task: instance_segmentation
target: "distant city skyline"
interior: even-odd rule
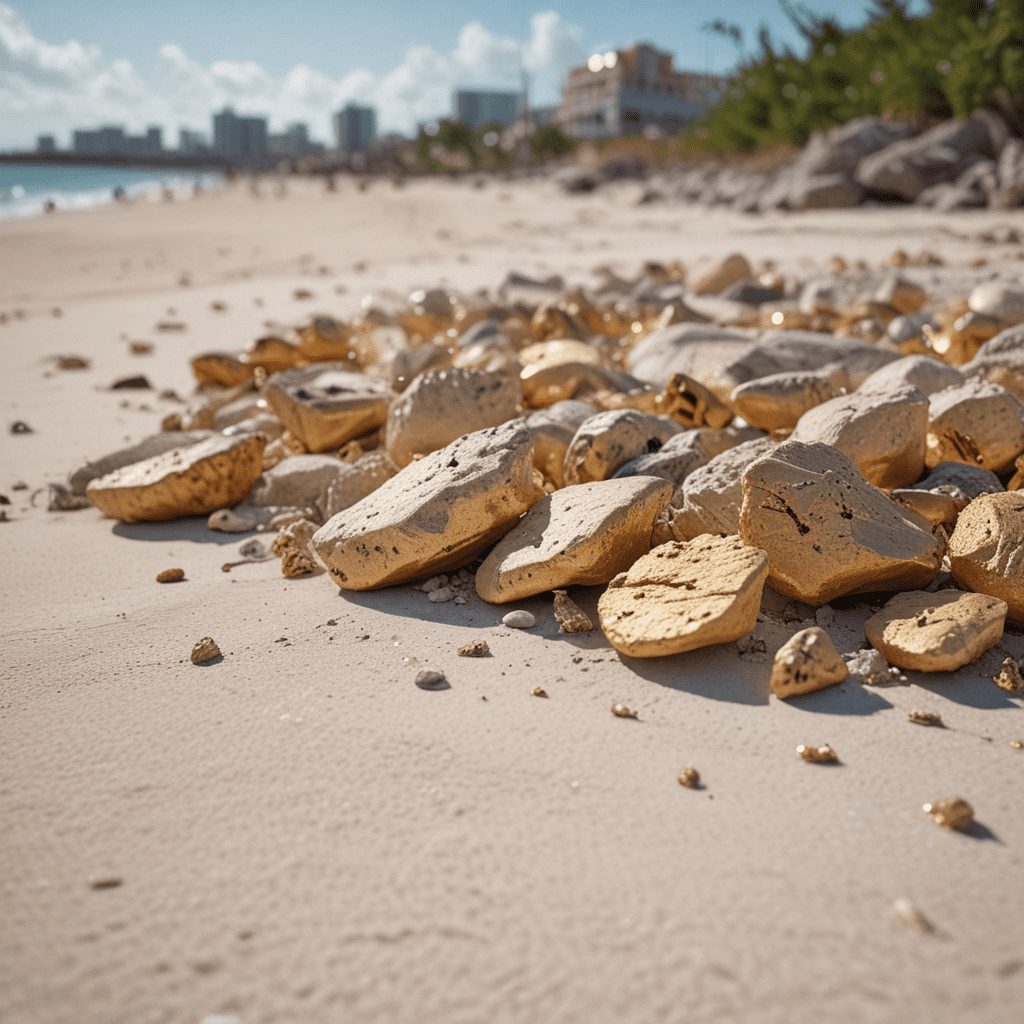
[[[640,6],[567,0],[551,11],[520,3],[442,0],[427,4],[396,0],[386,5],[352,5],[320,0],[303,0],[284,7],[268,0],[221,0],[216,4],[187,0],[171,5],[145,0],[17,0],[0,4],[0,149],[34,149],[38,135],[53,135],[59,147],[69,148],[73,130],[121,124],[128,134],[144,133],[150,125],[160,125],[167,140],[179,138],[179,131],[207,132],[212,114],[230,104],[239,114],[267,117],[271,133],[282,134],[294,123],[307,124],[311,140],[334,145],[333,115],[348,103],[376,108],[378,131],[412,133],[418,123],[449,114],[455,88],[516,89],[524,69],[530,74],[531,105],[555,105],[567,70],[592,55],[645,39],[675,54],[676,68],[727,73],[742,52],[726,38],[701,30],[715,16],[741,25],[747,52],[755,49],[758,26],[766,22],[775,40],[800,50],[800,39],[775,1],[735,0],[719,11],[695,0],[646,0]],[[809,8],[853,25],[863,21],[863,0],[810,0]]]

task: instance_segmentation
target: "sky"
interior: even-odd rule
[[[349,101],[376,106],[380,131],[415,132],[416,124],[449,114],[453,87],[518,88],[524,70],[529,75],[531,104],[556,104],[565,72],[591,55],[646,40],[675,53],[676,69],[727,73],[741,55],[755,50],[759,25],[767,24],[775,41],[800,51],[800,40],[777,0],[733,0],[716,6],[707,0],[562,0],[551,7],[519,0],[290,0],[0,0],[0,149],[31,149],[39,133],[55,134],[59,145],[68,145],[72,129],[119,123],[135,133],[154,123],[164,128],[165,145],[175,145],[180,126],[209,132],[211,112],[230,104],[237,112],[268,116],[273,132],[296,120],[308,123],[312,137],[331,143],[331,114]],[[848,25],[862,24],[867,0],[804,0],[804,7]],[[745,31],[743,48],[701,27],[717,17],[737,24]]]

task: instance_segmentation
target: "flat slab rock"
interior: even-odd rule
[[[637,559],[649,552],[653,522],[672,495],[673,484],[655,477],[637,476],[582,484],[562,489],[542,498],[497,545],[476,572],[476,589],[480,597],[492,603],[504,603],[558,588],[574,585],[602,585],[630,567]]]
[[[341,589],[368,590],[404,582],[460,567],[503,536],[544,494],[534,482],[532,461],[533,437],[527,429],[512,423],[472,433],[409,465],[362,500],[335,515],[313,537],[309,547]]]
[[[865,622],[865,632],[869,641],[890,663],[903,669],[929,672],[953,671],[973,661],[1002,638],[1007,607],[1004,602],[990,596],[951,590],[934,593],[911,591],[897,594],[882,609]]]
[[[771,565],[768,584],[783,595],[815,606],[845,594],[886,589],[915,589],[929,584],[939,573],[944,544],[914,522],[886,494],[869,484],[849,458],[828,445],[788,440],[749,465],[743,475],[743,501],[738,532],[745,543],[767,550]]]
[[[171,520],[182,517],[206,515],[241,501],[260,475],[266,438],[258,434],[238,437],[214,436],[184,448],[177,448],[110,473],[89,483],[86,496],[106,515],[126,522]]]
[[[981,495],[970,503],[960,514],[949,543],[949,555],[953,577],[961,587],[1005,601],[1008,607],[1007,619],[1018,626],[1024,626],[1024,490]]]
[[[337,448],[352,439],[368,433],[384,424],[392,394],[390,386],[380,379],[353,372],[343,363],[325,363],[282,371],[269,376],[264,394],[276,415],[310,452],[322,452]]]
[[[774,659],[770,682],[772,692],[781,699],[815,691],[843,681],[849,676],[849,670],[827,634],[819,627],[811,627],[794,634],[777,652]]]
[[[741,638],[755,625],[768,569],[768,556],[763,550],[745,545],[737,537],[715,537],[704,535],[689,543],[673,541],[663,544],[635,562],[628,572],[615,576],[598,602],[599,623],[610,643],[623,655],[642,658],[670,655]]]
[[[111,453],[97,460],[88,463],[72,472],[69,478],[70,492],[75,495],[85,495],[88,484],[92,481],[127,466],[141,462],[171,450],[189,447],[214,435],[208,430],[194,430],[192,431],[168,431],[151,436],[132,446]]]

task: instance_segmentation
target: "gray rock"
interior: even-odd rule
[[[960,369],[965,378],[979,378],[1000,384],[1024,403],[1024,323],[1007,329],[983,344],[972,360],[962,365]]]
[[[687,430],[668,439],[659,451],[640,456],[626,463],[613,473],[613,479],[638,476],[657,477],[672,483],[675,489],[680,486],[690,473],[707,463],[711,456],[706,447],[700,430]]]
[[[627,359],[627,369],[634,376],[663,389],[676,373],[684,373],[702,383],[713,373],[753,346],[752,334],[713,325],[684,323],[663,328],[652,333],[633,348]]]
[[[578,429],[567,451],[563,465],[563,477],[567,485],[610,478],[622,466],[643,454],[659,451],[667,440],[682,431],[681,425],[669,417],[650,414],[627,408],[610,410],[597,414],[585,421]]]
[[[215,435],[213,430],[194,430],[185,432],[181,431],[168,431],[151,436],[132,446],[111,453],[93,462],[87,463],[70,474],[69,483],[71,493],[75,495],[85,495],[88,484],[93,480],[130,465],[141,462],[176,448],[188,448]]]
[[[1000,153],[997,165],[998,188],[990,198],[990,206],[1001,209],[1011,209],[1024,205],[1024,140],[1014,138],[1007,142]]]
[[[948,387],[957,385],[963,382],[964,376],[957,368],[931,356],[915,354],[896,359],[872,373],[861,385],[862,390],[880,390],[893,389],[906,385],[916,386],[927,396]]]
[[[814,132],[797,162],[800,172],[806,175],[824,175],[836,173],[853,174],[862,159],[897,142],[905,140],[912,134],[911,126],[870,115],[854,118],[845,124],[827,130]]]
[[[415,677],[415,685],[422,689],[430,691],[437,691],[449,689],[450,685],[442,671],[428,668],[420,670]]]
[[[303,508],[314,507],[325,508],[328,489],[334,481],[344,474],[349,465],[333,456],[313,454],[291,456],[263,473],[246,498],[248,504],[262,507],[273,506]]]
[[[937,465],[919,482],[912,485],[913,489],[932,490],[943,488],[957,488],[972,499],[976,498],[985,493],[999,493],[1005,489],[995,474],[978,466],[960,462],[944,462]]]
[[[789,193],[788,207],[793,210],[830,209],[843,209],[857,206],[864,197],[864,188],[844,172],[828,173],[794,178]]]

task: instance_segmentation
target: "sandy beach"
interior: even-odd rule
[[[853,680],[787,703],[769,695],[770,654],[742,653],[736,643],[645,661],[621,657],[600,633],[559,634],[548,594],[519,603],[539,620],[528,632],[501,626],[506,606],[435,604],[411,585],[364,593],[340,592],[324,574],[286,580],[276,559],[223,571],[247,536],[209,531],[203,519],[126,526],[94,510],[47,512],[47,488],[84,462],[152,434],[194,388],[188,359],[207,350],[240,350],[261,334],[300,325],[316,312],[350,320],[367,294],[443,285],[468,291],[495,286],[510,270],[587,285],[601,264],[632,275],[645,260],[700,262],[736,251],[806,278],[838,255],[879,267],[894,249],[938,254],[949,270],[979,260],[1024,278],[1019,246],[986,244],[981,234],[1024,219],[1012,210],[945,214],[907,207],[756,216],[664,203],[638,205],[635,183],[568,198],[550,180],[353,183],[288,182],[283,198],[265,181],[258,199],[243,185],[175,203],[140,202],[0,224],[0,400],[3,410],[0,464],[3,643],[0,665],[0,1020],[5,1024],[212,1024],[698,1022],[1009,1022],[1024,1008],[1024,816],[1021,806],[1023,703],[991,682],[1004,657],[1024,658],[1024,634],[1009,628],[998,645],[955,674],[907,673],[906,684],[871,688]],[[972,802],[978,823],[969,835],[936,828],[920,806],[955,794]],[[826,627],[840,653],[862,646],[867,607],[850,600]],[[840,765],[806,764],[793,754],[798,743],[832,744]],[[198,667],[188,660],[194,641],[214,636],[224,660]],[[452,688],[428,693],[412,682],[420,667],[442,668]],[[893,911],[907,899],[935,928],[916,931]],[[910,709],[940,712],[945,729],[910,725]],[[484,637],[493,657],[458,658],[457,647]],[[109,390],[115,379],[144,373],[152,390]],[[685,764],[698,767],[704,787],[690,791],[675,780]],[[57,355],[84,356],[88,370],[58,370]],[[181,566],[187,581],[161,587],[157,572]],[[596,620],[597,586],[573,594]],[[615,701],[638,712],[636,721],[611,715]],[[152,354],[131,355],[131,341],[152,342]]]

